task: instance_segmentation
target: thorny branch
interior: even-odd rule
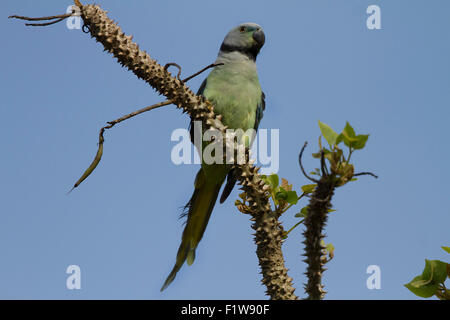
[[[322,176],[320,180],[312,179],[318,184],[310,199],[308,207],[308,213],[304,220],[305,230],[303,233],[305,239],[303,242],[305,246],[305,251],[304,255],[307,259],[303,260],[307,263],[307,269],[305,273],[307,275],[308,281],[305,287],[305,291],[308,295],[307,299],[314,300],[322,300],[326,293],[321,282],[323,272],[326,270],[324,267],[326,260],[324,256],[324,248],[321,242],[324,238],[323,230],[326,224],[328,213],[331,208],[331,201],[336,185],[332,176],[326,174],[324,156],[322,151],[321,156],[321,166]],[[299,164],[303,169],[302,159],[303,152],[307,144],[305,143],[299,155]],[[302,169],[303,174],[307,177],[304,170]]]
[[[84,24],[83,29],[104,46],[105,51],[111,52],[121,65],[126,67],[138,77],[146,82],[184,112],[189,114],[192,120],[201,121],[209,128],[213,127],[222,132],[224,137],[226,128],[221,121],[221,116],[214,113],[212,104],[203,97],[195,95],[180,79],[171,75],[166,68],[156,62],[147,52],[140,50],[138,45],[132,41],[132,36],[126,36],[118,25],[108,18],[105,11],[95,5],[82,5],[79,0],[74,0],[75,4],[80,10]],[[273,299],[297,299],[292,284],[292,280],[287,274],[287,269],[284,264],[284,259],[281,249],[283,230],[276,215],[271,211],[267,186],[258,173],[259,169],[250,162],[243,164],[236,164],[232,165],[242,189],[249,197],[249,204],[253,211],[252,218],[253,223],[252,228],[256,230],[255,237],[257,248],[257,254],[263,277],[262,281],[267,287],[266,293]],[[101,129],[98,141],[102,142],[103,132],[105,128]]]
[[[324,298],[326,292],[322,283],[322,274],[326,270],[325,265],[329,260],[325,255],[326,249],[323,245],[325,236],[323,232],[328,218],[328,214],[332,207],[331,200],[337,187],[341,186],[355,176],[366,175],[370,175],[377,178],[373,173],[365,172],[354,174],[350,177],[340,177],[338,172],[334,172],[332,169],[330,174],[326,165],[323,148],[320,151],[320,160],[321,166],[320,170],[322,174],[320,180],[314,179],[308,176],[305,171],[302,162],[303,153],[307,145],[306,141],[299,154],[299,165],[305,177],[318,184],[310,198],[307,214],[304,220],[305,230],[303,233],[305,239],[303,242],[305,246],[304,260],[307,264],[307,269],[305,273],[307,275],[308,281],[305,287],[305,291],[308,295],[307,299],[314,300],[319,300]]]

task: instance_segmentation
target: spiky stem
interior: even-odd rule
[[[283,229],[280,223],[274,213],[269,214],[268,213],[255,215],[252,219],[255,223],[251,226],[255,231],[255,242],[257,246],[256,252],[259,260],[259,264],[261,268],[263,277],[262,282],[267,288],[266,293],[271,299],[286,300],[296,300],[298,299],[294,292],[295,290],[292,285],[292,278],[288,276],[287,269],[284,265],[284,259],[281,247],[283,241],[282,237]]]
[[[321,243],[324,237],[323,230],[326,224],[328,213],[331,208],[331,200],[334,193],[335,186],[333,182],[332,176],[325,175],[318,182],[315,191],[312,195],[308,207],[308,213],[304,221],[305,226],[304,237],[305,251],[304,255],[307,259],[303,260],[307,263],[307,269],[306,273],[308,281],[305,287],[305,291],[308,295],[307,299],[314,300],[319,300],[324,298],[326,292],[321,282],[323,272],[327,269],[324,268],[326,258],[323,253],[324,248]]]

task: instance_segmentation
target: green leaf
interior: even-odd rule
[[[335,212],[337,210],[333,209],[328,209],[329,214],[331,212]]]
[[[276,192],[275,197],[276,200],[281,200],[279,199],[286,200],[287,198],[287,191],[280,187],[280,190]]]
[[[308,213],[308,206],[304,207],[303,207],[300,212],[295,215],[295,217],[303,218],[307,218],[306,217]]]
[[[447,277],[447,263],[437,260],[431,260],[430,263],[432,267],[433,272],[432,275],[432,281],[436,283],[444,283]]]
[[[431,280],[424,280],[421,278],[411,282],[410,284],[415,288],[419,288],[429,285],[431,282]]]
[[[324,152],[324,156],[327,157],[327,155],[331,155],[332,153],[331,151],[326,148],[322,148],[320,149]],[[316,153],[313,153],[312,156],[317,159],[319,159],[323,156],[322,155],[320,151]]]
[[[346,125],[343,131],[338,137],[336,140],[336,144],[341,143],[339,142],[344,141],[345,145],[356,150],[363,149],[368,139],[369,135],[356,135],[354,130],[352,126],[347,122],[346,121]]]
[[[302,189],[303,193],[308,194],[314,192],[314,191],[317,186],[316,184],[307,184],[309,185],[304,185],[300,188]]]
[[[343,140],[345,145],[349,147],[352,147],[352,143],[353,144],[358,141],[355,137],[350,137],[347,133],[343,132],[342,135],[343,133]]]
[[[297,191],[287,191],[287,196],[286,200],[289,204],[293,204],[293,205],[297,204],[298,200],[298,196],[296,192]]]
[[[357,141],[353,143],[352,142],[352,147],[357,150],[362,149],[364,148],[369,136],[370,135],[357,135],[356,137]]]
[[[335,145],[338,134],[329,126],[323,123],[319,120],[318,122],[322,134],[327,141],[331,147]]]
[[[432,297],[438,289],[438,284],[436,283],[431,283],[425,284],[426,280],[422,279],[422,276],[417,276],[409,283],[404,285],[407,288],[416,295],[420,297],[427,298]]]
[[[446,252],[450,254],[450,247],[442,246],[441,248],[446,251]]]
[[[355,138],[356,136],[355,132],[353,128],[349,123],[350,122],[346,122],[346,125],[342,133],[343,134],[350,138]]]
[[[263,175],[262,177],[270,186],[272,191],[276,190],[279,184],[279,179],[277,174],[270,174],[272,175],[268,176]]]
[[[340,133],[337,138],[335,144],[337,145],[341,142],[342,142],[344,138],[342,133]]]
[[[351,148],[354,143],[358,141],[354,130],[347,121],[344,129],[341,134],[343,136],[338,138],[343,140],[345,145]]]
[[[423,280],[424,280],[435,283],[443,283],[447,277],[447,263],[437,260],[431,260],[425,259],[425,267],[421,276]]]
[[[331,243],[330,243],[325,246],[325,247],[327,251],[329,254],[333,254],[333,253],[335,249],[334,245]]]
[[[433,277],[433,265],[432,265],[430,260],[425,259],[425,267],[422,273],[421,277],[423,280],[427,280],[431,281]]]
[[[447,277],[447,263],[437,260],[431,260],[425,259],[425,267],[421,275],[416,277],[409,283],[404,286],[418,296],[428,298],[434,295],[438,290],[439,284],[444,282]]]

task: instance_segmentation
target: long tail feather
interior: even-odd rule
[[[182,237],[182,241],[178,250],[175,264],[161,289],[161,292],[168,287],[175,278],[177,273],[185,262],[185,260],[189,266],[195,261],[195,251],[198,244],[202,238],[218,196],[221,187],[221,183],[214,185],[208,184],[203,177],[203,179],[199,178],[199,175],[204,175],[201,169],[197,175],[194,192],[186,207],[188,208],[187,221]]]

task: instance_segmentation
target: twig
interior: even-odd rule
[[[207,69],[222,65],[224,64],[222,63],[218,63],[216,64],[214,63],[207,66],[196,73],[182,80],[184,82],[186,82],[197,76],[207,70]]]
[[[106,129],[110,129],[111,128],[116,124],[128,119],[145,112],[164,106],[172,104],[173,102],[169,100],[167,100],[162,102],[140,109],[122,117],[112,121],[107,122],[110,126],[103,127]],[[199,75],[208,69],[222,64],[211,64],[192,75],[181,81],[186,82]],[[178,67],[179,71],[179,72],[177,76],[178,79],[181,73],[181,68],[178,64],[174,63],[170,63],[166,64],[165,69],[169,65],[174,65]]]
[[[72,10],[72,13],[63,14],[59,15],[44,17],[40,17],[36,18],[23,16],[13,15],[8,17],[8,18],[12,18],[29,21],[38,21],[55,20],[55,21],[44,23],[27,23],[24,25],[29,26],[46,26],[57,23],[63,20],[76,14],[76,10]]]
[[[303,153],[307,145],[307,143],[306,141],[300,152],[299,157],[299,164],[302,172],[304,176],[308,179],[313,182],[318,183],[319,181],[309,176],[304,169],[302,162],[302,159]]]
[[[168,66],[174,66],[178,68],[177,80],[178,79],[180,80],[181,71],[181,67],[176,63],[168,63],[164,66],[164,70],[166,70],[170,67]]]
[[[27,23],[24,25],[29,26],[46,26],[58,23],[66,19],[67,18],[61,18],[59,19],[51,22],[43,23]]]
[[[108,126],[105,126],[100,129],[98,147],[97,153],[93,161],[86,171],[83,174],[80,179],[76,182],[72,188],[68,193],[70,193],[82,183],[95,169],[99,163],[101,159],[103,154],[104,132],[106,129],[110,129],[119,123],[126,120],[143,113],[154,109],[172,104],[172,100],[168,100],[161,102],[138,110],[112,121],[108,121]],[[215,64],[211,64],[198,72],[190,76],[182,82],[190,81],[189,80],[200,74],[209,68],[216,66]],[[177,64],[172,63],[166,64],[166,68],[169,65],[175,65],[179,68],[179,72],[177,77],[178,79],[181,73],[181,67]]]
[[[13,18],[22,20],[33,21],[39,21],[52,20],[62,18],[66,18],[72,16],[75,12],[75,10],[73,10],[72,13],[63,14],[59,15],[44,17],[38,17],[36,18],[23,16],[13,15],[12,15],[7,18]]]
[[[161,102],[138,110],[124,116],[112,121],[108,121],[109,126],[104,127],[105,129],[109,129],[113,127],[115,125],[123,121],[131,118],[142,113],[155,109],[160,107],[165,106],[172,104],[172,101],[168,100]]]
[[[370,172],[360,172],[362,173],[357,173],[352,176],[356,176],[369,175],[371,176],[377,179],[378,179],[378,176]]]
[[[303,223],[304,221],[304,219],[301,220],[292,227],[287,231],[283,234],[286,236],[299,225]]]
[[[88,168],[74,185],[68,194],[72,192],[76,188],[88,177],[89,177],[98,165],[103,155],[104,131],[113,127],[117,124],[123,121],[133,117],[137,115],[160,107],[172,104],[171,100],[166,100],[166,101],[155,104],[141,109],[124,116],[115,120],[107,122],[110,125],[105,126],[100,129],[99,137],[98,148],[96,155],[93,161]]]
[[[321,168],[322,176],[328,176],[328,171],[326,165],[324,156],[324,152],[323,149],[320,150],[321,154]]]

